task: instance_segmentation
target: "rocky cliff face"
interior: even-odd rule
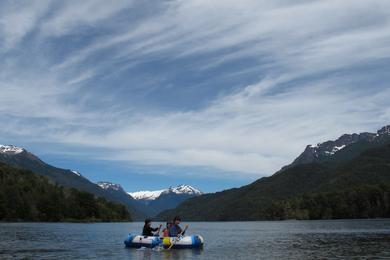
[[[366,132],[358,134],[357,133],[349,134],[344,134],[334,141],[330,140],[325,142],[314,145],[310,145],[306,146],[304,152],[299,155],[293,162],[289,167],[294,165],[325,161],[334,155],[338,152],[353,144],[361,141],[369,143],[380,143],[385,139],[390,137],[390,125],[389,125],[382,128],[375,133],[368,133]]]

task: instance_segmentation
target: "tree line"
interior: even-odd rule
[[[274,202],[269,208],[265,217],[269,219],[345,219],[368,218],[390,218],[390,184],[379,184],[377,185],[363,185],[354,187],[339,191],[331,192],[324,192],[307,194],[286,200]]]

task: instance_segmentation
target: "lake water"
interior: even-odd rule
[[[198,259],[289,259],[338,258],[347,259],[386,258],[390,259],[390,220],[339,220],[335,221],[304,221],[240,222],[191,222],[188,233],[202,235],[206,241],[203,250],[166,250],[160,251],[148,249],[139,250],[124,248],[123,240],[129,232],[140,233],[143,223],[108,223],[86,224],[58,223],[0,223],[0,259],[96,259]]]

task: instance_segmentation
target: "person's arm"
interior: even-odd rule
[[[150,230],[154,232],[158,230],[158,228],[151,228],[150,226]]]
[[[161,223],[157,229],[156,234],[155,232],[156,237],[157,235],[158,237],[162,226]]]

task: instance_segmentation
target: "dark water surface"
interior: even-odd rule
[[[0,259],[147,259],[274,259],[323,259],[327,258],[356,259],[390,259],[390,220],[339,220],[335,221],[283,221],[261,222],[194,222],[190,223],[189,233],[202,235],[205,240],[204,250],[166,250],[160,251],[148,249],[138,250],[125,248],[123,242],[128,232],[139,233],[142,228],[142,223],[110,223],[88,224],[54,223],[0,223]]]

